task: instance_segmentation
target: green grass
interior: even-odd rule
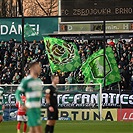
[[[113,122],[101,121],[103,122],[97,121],[58,121],[55,128],[55,133],[133,133],[133,126],[132,122]],[[0,124],[0,133],[16,133],[16,126],[17,122],[4,122]],[[45,122],[42,123],[43,127],[45,127]]]

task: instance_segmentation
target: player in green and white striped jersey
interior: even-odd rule
[[[4,97],[3,99],[4,88],[0,87],[0,122],[4,121],[3,120],[3,112],[4,108],[5,108],[3,104],[4,104]]]
[[[23,108],[25,108],[27,111],[28,121],[28,125],[30,128],[30,129],[29,133],[42,133],[41,120],[41,106],[42,90],[42,81],[37,77],[40,75],[41,71],[41,67],[39,63],[37,62],[32,62],[30,65],[30,75],[23,79],[18,87],[17,91],[16,92],[16,97],[17,101],[19,101]],[[21,99],[20,95],[22,92],[25,93],[26,98],[26,102],[24,106],[23,103]]]

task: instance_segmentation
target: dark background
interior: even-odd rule
[[[61,0],[61,9],[62,11],[66,10],[70,13],[66,15],[63,11],[61,15],[65,17],[62,17],[62,22],[79,21],[91,21],[98,20],[96,21],[111,20],[121,20],[126,19],[124,20],[129,20],[133,18],[133,0]],[[80,13],[77,15],[73,15],[75,14],[73,9],[80,10],[85,9],[102,9],[104,8],[109,8],[111,9],[111,13],[107,14],[106,13],[102,15],[94,14],[90,15],[80,15]],[[115,12],[115,8],[131,8],[132,10],[132,12],[131,13],[125,12],[123,15],[122,13],[116,14]]]

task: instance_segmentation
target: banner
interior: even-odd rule
[[[99,52],[96,52],[89,57],[88,57],[87,61],[83,64],[81,69],[83,74],[85,77],[85,82],[87,83],[91,83],[92,80],[93,82],[94,83],[101,83],[103,86],[104,78],[104,58],[105,58],[105,70],[106,70],[105,75],[106,79],[105,83],[106,81],[106,86],[116,82],[119,82],[121,79],[119,70],[115,59],[113,51],[111,47],[107,47],[106,50],[106,52],[105,57],[104,56],[104,51],[103,49],[98,51]]]
[[[81,64],[80,58],[77,47],[74,43],[68,42],[65,41],[60,39],[48,37],[44,37],[44,41],[46,48],[50,64],[51,70],[53,73],[58,71],[58,70],[62,72],[69,72],[73,71],[78,68]]]
[[[133,121],[133,108],[131,109],[118,109],[117,114],[118,121]]]
[[[98,108],[98,93],[84,93],[78,92],[80,93],[74,92],[65,92],[63,93],[59,93],[57,99],[58,97],[58,107],[61,108],[71,108],[76,109],[76,108],[80,109],[80,108],[84,109],[93,108],[93,109]],[[122,108],[132,108],[133,106],[133,95],[131,91],[127,91],[121,92],[121,94],[120,95],[118,91],[113,91],[107,92],[109,91],[103,91],[102,96],[102,104],[103,108],[120,108],[120,104]],[[15,109],[16,103],[15,94],[13,93],[11,94],[5,94],[5,104],[6,108]],[[42,103],[42,108],[45,108],[46,106],[46,102],[44,96],[41,101]]]
[[[99,104],[98,97],[99,97],[98,93],[77,93],[69,92],[71,93],[59,94],[58,97],[58,104],[59,108],[98,108],[98,102]],[[122,92],[120,95],[118,91],[114,91],[108,92],[109,91],[104,91],[102,94],[102,107],[105,108],[120,108],[120,106],[123,108],[132,108],[133,104],[133,94],[129,92]]]
[[[46,35],[51,34],[58,31],[58,18],[54,17],[55,18],[51,17],[52,18],[45,17],[41,17],[27,18],[26,16],[25,20],[25,24],[28,23],[31,28],[32,26],[32,29],[36,32],[37,36],[31,36],[25,39],[29,40],[27,41],[32,41],[34,40],[39,41],[43,39],[42,36]],[[22,19],[20,18],[0,18],[0,41],[8,41],[12,38],[16,40],[17,41],[21,41],[22,39],[22,34],[21,36],[22,30]]]

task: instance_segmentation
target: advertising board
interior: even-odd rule
[[[98,109],[59,109],[59,120],[89,120],[87,121],[92,120],[100,120],[100,117]],[[103,109],[102,114],[102,119],[108,121],[117,121],[117,109]],[[47,118],[47,113],[46,109],[42,109],[42,120],[46,120]]]
[[[133,108],[131,109],[118,109],[117,113],[118,117],[117,115],[118,121],[133,121]]]

